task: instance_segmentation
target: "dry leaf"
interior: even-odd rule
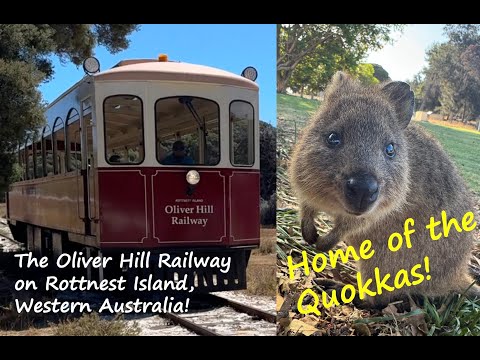
[[[319,322],[319,319],[316,317],[312,315],[305,315],[307,316],[303,317],[300,319],[299,320],[306,324],[310,325],[315,327]]]
[[[313,272],[311,272],[305,280],[304,283],[304,288],[308,288],[309,289],[313,287],[313,282],[316,276],[317,275]]]
[[[320,331],[315,327],[313,326],[303,322],[297,319],[294,319],[290,324],[287,329],[288,330],[295,334],[300,333],[306,336],[309,336],[313,334],[318,331]]]
[[[412,331],[412,335],[415,336],[425,336],[428,332],[428,327],[426,323],[424,313],[420,313],[420,314],[408,317],[405,319],[406,323],[410,325]],[[411,311],[413,311],[419,309],[411,300]]]
[[[353,312],[353,309],[349,306],[343,305],[341,308],[341,310],[342,314],[346,316],[350,316]]]
[[[383,310],[382,308],[382,313],[385,315],[399,315],[397,307],[392,303],[388,304]]]

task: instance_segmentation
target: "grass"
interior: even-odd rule
[[[79,318],[62,322],[56,326],[53,335],[58,336],[131,336],[140,335],[140,330],[136,322],[131,326],[119,319],[109,320],[101,319],[97,313],[93,313],[89,314],[84,314]]]
[[[477,301],[471,301],[459,295],[452,295],[440,303],[440,307],[436,304],[432,303],[429,299],[425,299],[424,309],[426,318],[430,326],[428,335],[445,336],[480,336],[480,303]]]
[[[446,126],[437,125],[425,122],[418,122],[436,137],[453,160],[465,180],[473,191],[480,196],[480,162],[479,158],[480,150],[480,133],[474,131],[454,128]]]
[[[277,94],[277,117],[281,119],[288,120],[306,121],[311,115],[315,112],[319,105],[319,101],[314,99],[307,99],[294,96],[281,94]]]
[[[296,200],[292,193],[286,172],[289,162],[290,151],[297,135],[292,129],[292,114],[296,114],[298,119],[308,119],[314,110],[305,107],[302,100],[293,96],[278,95],[278,133],[282,135],[277,140],[278,147],[277,186],[277,261],[279,282],[277,289],[277,302],[279,335],[364,335],[387,336],[417,335],[426,336],[461,336],[480,335],[480,300],[472,301],[458,295],[433,300],[425,299],[420,305],[410,299],[410,305],[404,308],[391,304],[380,312],[372,310],[361,310],[351,304],[332,307],[328,309],[320,307],[321,316],[312,314],[304,315],[299,313],[296,305],[299,294],[306,288],[312,288],[318,295],[323,291],[315,282],[316,279],[332,279],[351,284],[356,271],[354,262],[338,263],[336,269],[328,267],[319,274],[315,273],[306,276],[298,269],[293,280],[288,277],[287,256],[291,255],[295,264],[301,260],[300,253],[305,250],[310,260],[316,255],[316,251],[310,246],[301,243],[301,233]],[[449,128],[428,123],[422,125],[436,136],[456,163],[471,188],[479,194],[480,169],[478,160],[474,161],[475,155],[480,153],[480,135],[471,132]],[[315,219],[319,233],[328,233],[333,225],[325,214],[321,214]],[[305,298],[303,305],[313,304],[313,299]],[[473,252],[473,259],[478,258],[478,249]],[[296,131],[301,131],[299,120]],[[476,267],[473,261],[471,267],[474,272]]]
[[[261,231],[261,235],[260,244],[259,248],[253,250],[253,255],[261,254],[262,255],[275,254],[276,250],[276,231],[274,227],[270,228],[266,227],[262,227],[260,231]]]
[[[258,249],[254,249],[252,252],[247,269],[247,292],[253,295],[275,296],[277,280],[276,279],[276,266],[275,262],[276,248],[276,228],[262,227],[260,230],[260,245]]]
[[[253,264],[247,267],[247,292],[253,295],[271,296],[275,296],[276,289],[277,285],[276,276],[276,268],[275,263],[271,266]]]

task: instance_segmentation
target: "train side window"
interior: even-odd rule
[[[220,134],[219,130],[220,124],[220,113],[218,104],[214,101],[202,98],[189,96],[179,96],[160,99],[155,103],[155,125],[156,129],[157,159],[162,165],[217,165],[220,160]]]
[[[26,138],[24,149],[25,149],[25,179],[29,180],[34,178],[34,173],[33,152],[33,147],[31,143],[32,135],[33,134],[28,134]]]
[[[52,136],[53,150],[53,172],[56,174],[61,174],[64,170],[63,164],[65,160],[65,130],[63,126],[63,120],[59,117],[57,117],[53,126]]]
[[[28,150],[28,160],[27,165],[28,173],[27,175],[29,180],[32,179],[34,179],[34,163],[33,158],[32,145],[30,145],[27,150]]]
[[[232,165],[237,166],[252,166],[254,163],[254,107],[249,103],[244,101],[236,100],[231,102],[230,107],[230,157]]]
[[[53,128],[52,140],[53,142],[53,164],[54,174],[59,174],[64,172],[65,152],[65,132],[63,120],[59,116],[55,121]]]
[[[35,131],[32,135],[32,144],[33,166],[33,178],[38,178],[42,176],[41,168],[40,170],[39,168],[39,163],[41,162],[39,151],[40,147],[39,146],[39,136],[38,131]]]
[[[143,110],[143,102],[139,97],[132,95],[115,95],[105,99],[103,108],[104,114],[105,152],[107,164],[115,165],[137,165],[143,162],[144,158]]]
[[[67,116],[66,125],[66,133],[65,131],[66,139],[65,143],[66,171],[68,172],[80,169],[82,164],[81,153],[80,130],[80,119],[78,111],[74,108],[71,108]]]
[[[35,156],[34,155],[35,171],[35,176],[36,178],[40,178],[44,176],[43,167],[43,158],[42,151],[41,138],[40,134],[37,133],[35,138],[36,140],[35,145],[34,143],[35,148],[34,152]]]
[[[21,149],[21,145],[19,145],[18,156],[19,175],[19,180],[25,180],[25,175],[26,171],[25,166],[25,150],[23,149]]]
[[[50,126],[46,125],[43,130],[42,135],[42,152],[43,164],[44,176],[54,175],[54,169],[53,160],[54,162],[53,154],[52,139]]]

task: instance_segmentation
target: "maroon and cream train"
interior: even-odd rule
[[[246,288],[245,274],[250,251],[259,245],[259,151],[258,86],[254,81],[219,69],[198,65],[168,61],[162,56],[157,60],[125,60],[108,70],[89,74],[51,103],[46,112],[47,125],[36,133],[29,135],[19,149],[19,163],[23,170],[23,179],[11,185],[7,197],[7,218],[15,238],[27,244],[27,249],[35,253],[55,256],[72,249],[82,249],[90,256],[151,249],[152,254],[165,253],[184,255],[186,251],[194,250],[197,256],[232,256],[231,268],[228,274],[205,269],[195,272],[195,286],[200,290],[221,290]],[[171,164],[182,159],[172,154],[172,144],[182,140],[185,147],[187,164]],[[174,275],[166,272],[157,275],[169,278]]]

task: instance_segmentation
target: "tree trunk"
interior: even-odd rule
[[[302,84],[300,91],[300,95],[302,99],[304,96],[304,86]]]
[[[462,123],[465,123],[465,118],[466,106],[466,102],[464,102],[462,117]]]
[[[293,72],[292,70],[286,70],[282,71],[277,71],[277,93],[279,93],[286,94],[286,90],[288,86],[288,82]]]

